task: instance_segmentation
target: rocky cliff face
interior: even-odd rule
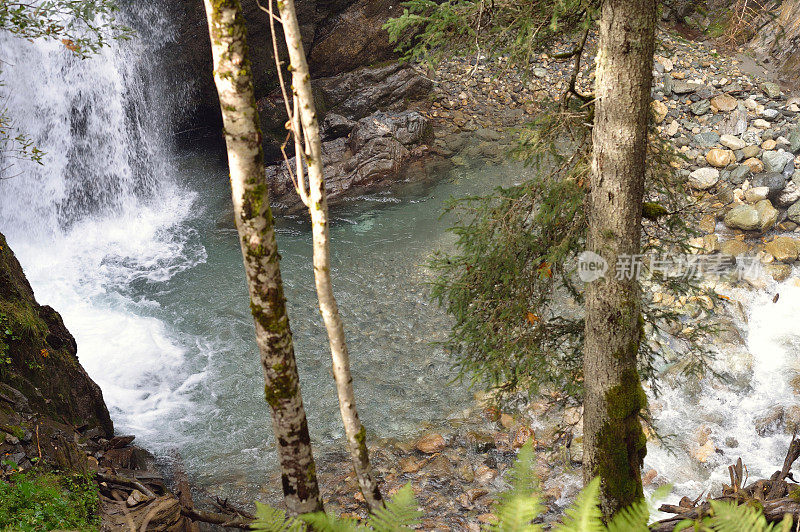
[[[39,305],[18,261],[9,247],[4,236],[0,233],[0,422],[5,416],[21,414],[46,417],[69,426],[99,429],[101,434],[109,436],[113,435],[113,426],[100,389],[85,372],[78,361],[76,341],[65,327],[59,314],[52,307]]]
[[[398,1],[392,0],[295,0],[305,44],[314,76],[330,76],[385,60],[393,56],[393,46],[389,44],[388,35],[381,27],[388,18],[402,12]],[[203,0],[181,0],[163,3],[167,14],[174,26],[174,40],[164,48],[164,70],[176,87],[191,87],[182,103],[184,117],[178,125],[181,130],[221,124],[217,97],[212,75],[212,61]],[[248,41],[253,68],[257,99],[277,89],[276,72],[273,58],[268,16],[260,9],[256,0],[242,0],[248,31]]]
[[[759,29],[758,34],[750,45],[750,48],[763,58],[767,59],[775,65],[777,78],[794,89],[800,89],[800,0],[784,0],[769,13],[772,19]]]

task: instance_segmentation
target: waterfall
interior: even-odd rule
[[[30,42],[0,33],[0,47],[3,51],[1,98],[14,125],[45,152],[42,166],[30,161],[16,161],[0,184],[0,228],[16,252],[41,304],[49,304],[61,312],[66,324],[78,341],[80,361],[101,387],[118,431],[134,431],[140,436],[165,435],[154,419],[177,415],[188,403],[181,396],[196,378],[182,368],[186,349],[171,328],[148,310],[157,304],[139,296],[130,296],[131,285],[160,282],[206,259],[202,246],[190,245],[185,221],[193,215],[195,196],[173,180],[170,124],[175,87],[162,87],[155,57],[170,38],[171,27],[156,5],[135,5],[136,13],[123,13],[135,33],[131,40],[115,42],[88,59],[79,59],[56,40]]]

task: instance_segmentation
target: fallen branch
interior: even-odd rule
[[[237,516],[234,517],[228,514],[217,513],[182,507],[181,512],[182,515],[192,520],[216,525],[229,528],[235,528],[245,530],[252,530],[251,524],[253,520]]]
[[[155,493],[140,482],[138,480],[130,479],[124,476],[108,474],[97,472],[96,476],[99,481],[120,485],[137,489],[145,495],[151,498],[156,498]]]

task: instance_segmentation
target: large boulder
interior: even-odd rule
[[[386,0],[295,0],[303,39],[314,77],[334,75],[394,57],[393,46],[388,43],[388,33],[381,28],[388,18],[401,13],[399,3]],[[167,86],[179,87],[181,114],[178,127],[184,129],[221,125],[218,100],[212,74],[212,60],[203,0],[179,0],[164,3],[166,16],[173,27],[174,39],[165,44],[160,54],[162,62],[160,75],[167,76]],[[249,50],[257,98],[262,98],[277,88],[277,75],[273,56],[268,16],[260,9],[256,0],[241,0],[247,26]],[[284,38],[278,34],[279,44]]]
[[[348,137],[335,138],[323,144],[324,177],[329,200],[333,202],[348,192],[383,188],[403,178],[405,170],[412,160],[419,160],[427,151],[427,144],[432,138],[432,126],[428,119],[416,111],[406,111],[401,113],[379,112],[359,120]],[[280,208],[291,211],[299,207],[299,201],[285,163],[267,167],[267,177],[271,197]],[[293,157],[289,162],[293,169],[296,163]]]
[[[395,0],[358,0],[354,2],[344,2],[340,0],[338,4],[352,4],[343,9],[332,9],[328,6],[327,11],[334,13],[317,26],[309,56],[309,63],[312,70],[317,76],[329,76],[377,63],[394,56],[395,45],[390,43],[388,33],[382,27],[388,19],[402,15],[404,10],[402,3]],[[318,0],[318,4],[325,3]]]
[[[410,101],[421,99],[429,95],[433,88],[433,83],[409,66],[397,62],[377,67],[365,67],[336,76],[315,80],[314,85],[318,91],[322,104],[327,111],[336,113],[353,120],[359,120],[378,110],[400,110]]]
[[[100,389],[78,362],[76,342],[65,326],[59,314],[52,307],[39,305],[18,261],[0,233],[0,415],[4,409],[25,410],[32,414],[44,416],[67,425],[83,427],[95,427],[109,438],[113,433],[113,426]]]
[[[760,228],[759,211],[754,207],[750,205],[738,205],[733,208],[725,215],[724,220],[725,225],[730,228],[748,231],[756,230]]]

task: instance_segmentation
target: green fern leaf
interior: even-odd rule
[[[494,506],[493,510],[498,519],[496,523],[485,527],[488,531],[497,532],[533,532],[541,530],[541,526],[532,524],[533,520],[545,510],[537,496],[538,480],[534,473],[536,457],[530,440],[523,445],[511,469],[506,475],[506,479],[510,485],[509,489],[500,494],[499,502]]]
[[[648,524],[652,510],[657,506],[657,502],[665,498],[671,493],[672,485],[665,485],[656,489],[648,501],[642,500],[635,503],[617,513],[607,525],[608,532],[649,532]]]
[[[770,532],[778,530],[788,530],[791,525],[791,518],[785,519],[776,526],[768,523],[760,507],[721,501],[711,501],[713,515],[705,519],[704,523],[716,532]]]
[[[292,517],[288,517],[284,511],[256,502],[256,519],[251,525],[252,529],[264,532],[302,532],[306,527],[302,522]]]
[[[413,490],[410,484],[406,484],[403,488],[400,489],[390,501],[386,502],[386,507],[375,510],[368,520],[368,525],[373,528],[376,532],[399,532],[412,530],[412,527],[418,524],[423,513],[417,509],[418,504],[414,496]]]
[[[607,525],[608,532],[648,532],[649,529],[648,524],[650,513],[650,504],[645,500],[640,500],[619,511]]]
[[[344,518],[340,518],[321,512],[305,514],[300,517],[303,521],[312,527],[315,532],[358,532],[365,529],[363,527],[359,527],[357,521],[353,519]]]
[[[506,498],[496,507],[495,512],[498,518],[496,524],[487,526],[485,529],[491,532],[538,532],[543,530],[541,526],[531,522],[543,512],[544,508],[535,496],[529,496],[522,495],[510,499]]]
[[[519,496],[529,496],[535,494],[538,489],[538,480],[534,473],[536,461],[536,456],[530,439],[521,448],[513,465],[506,478],[511,485],[510,489],[500,496],[513,499]]]
[[[594,479],[585,487],[571,507],[566,510],[566,515],[562,523],[558,525],[554,530],[557,532],[603,532],[605,528],[602,521],[602,514],[598,505],[599,501],[600,481],[599,477]]]

